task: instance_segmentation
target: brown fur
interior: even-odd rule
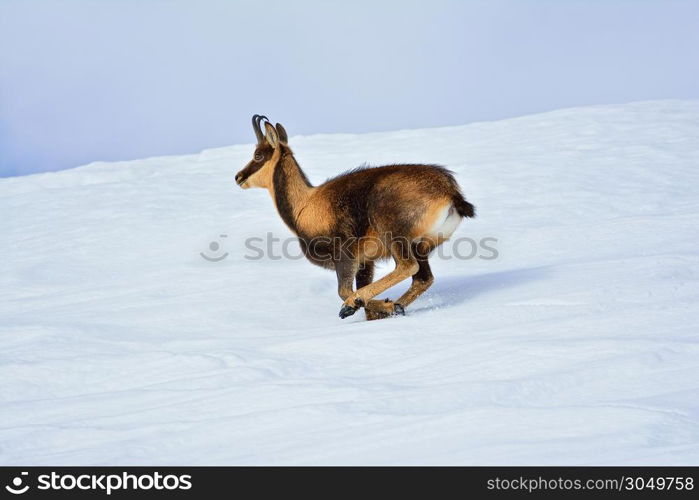
[[[236,181],[242,188],[257,187],[268,189],[282,219],[297,236],[306,255],[311,262],[336,271],[338,282],[338,292],[344,302],[343,312],[350,314],[359,307],[365,307],[368,320],[384,317],[411,303],[434,282],[426,255],[450,236],[435,233],[438,228],[458,224],[457,217],[474,217],[474,207],[465,200],[451,172],[437,165],[408,164],[358,168],[335,177],[316,187],[312,186],[296,161],[289,146],[286,132],[280,124],[274,127],[266,121],[264,139],[258,141],[253,158],[236,176]],[[370,300],[397,283],[412,276],[413,286],[396,302]],[[391,256],[396,262],[396,269],[373,283],[373,261]],[[258,139],[262,137],[261,130],[255,129]],[[357,290],[353,291],[353,282],[356,278]]]

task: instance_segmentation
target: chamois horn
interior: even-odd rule
[[[252,123],[253,129],[257,138],[258,144],[261,144],[264,140],[264,135],[261,130],[260,123],[263,119],[267,121],[269,120],[266,116],[254,114],[252,118]]]

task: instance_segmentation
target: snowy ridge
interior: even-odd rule
[[[334,275],[302,260],[249,260],[244,241],[248,237],[289,236],[265,191],[237,189],[232,176],[251,158],[250,144],[213,149],[194,155],[92,165],[56,173],[0,180],[2,254],[0,269],[0,464],[699,464],[699,101],[655,101],[569,109],[507,120],[454,127],[356,135],[346,134],[291,137],[293,152],[314,184],[361,163],[427,162],[452,168],[479,217],[462,223],[454,238],[497,238],[498,259],[433,259],[436,284],[400,318],[366,323],[360,315],[339,321]],[[199,253],[221,254],[230,254],[218,263],[205,260]],[[396,297],[405,284],[383,296]]]

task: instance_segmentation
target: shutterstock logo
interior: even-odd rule
[[[5,489],[9,492],[16,495],[20,495],[28,491],[29,485],[27,484],[23,486],[25,476],[28,476],[28,472],[21,472],[20,476],[17,476],[13,478],[10,485],[6,485]]]

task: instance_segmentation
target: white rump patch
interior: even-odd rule
[[[435,237],[439,236],[446,239],[450,237],[460,224],[462,217],[457,212],[453,204],[449,204],[442,209],[439,213],[434,224],[427,233],[427,235]]]

